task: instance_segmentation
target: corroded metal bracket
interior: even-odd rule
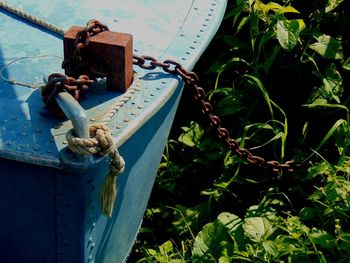
[[[131,84],[133,79],[133,42],[132,35],[128,34],[120,33],[109,31],[105,31],[95,35],[89,39],[89,43],[85,48],[88,55],[99,64],[103,64],[105,73],[107,74],[107,81],[106,79],[107,88],[114,91],[118,91],[125,92]],[[73,25],[64,35],[64,57],[65,61],[69,60],[73,57],[75,50],[76,35],[85,28]],[[71,76],[77,75],[70,69],[66,69],[66,75]]]

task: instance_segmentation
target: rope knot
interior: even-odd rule
[[[116,149],[115,149],[112,136],[111,136],[109,128],[104,124],[94,124],[89,126],[90,139],[81,138],[75,136],[73,130],[69,130],[66,135],[66,139],[68,143],[68,146],[73,152],[84,155],[92,154],[107,155],[112,155]]]
[[[101,209],[103,214],[109,217],[112,216],[115,199],[117,194],[116,187],[116,177],[124,171],[125,163],[124,159],[120,156],[115,146],[114,147],[113,139],[111,135],[110,130],[105,124],[94,124],[89,126],[90,139],[87,139],[74,136],[73,130],[67,131],[66,138],[68,142],[68,146],[73,152],[84,155],[92,154],[107,155],[111,156],[112,160],[109,167],[109,173],[104,179],[100,192],[100,203]]]

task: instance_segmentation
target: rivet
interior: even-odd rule
[[[117,129],[121,129],[121,126],[120,125],[116,125],[115,128]]]
[[[194,10],[198,10],[198,7],[194,7]]]
[[[184,57],[180,58],[183,60],[186,60],[186,58]]]
[[[131,112],[131,115],[135,116],[136,114],[136,112]]]
[[[125,119],[123,120],[125,123],[129,122],[129,119]]]
[[[38,145],[34,145],[33,148],[34,151],[39,151],[40,150],[40,146]]]
[[[207,21],[207,22],[211,20],[208,18],[206,18],[205,21]]]
[[[138,52],[139,50],[138,49],[134,49],[134,52]]]
[[[195,49],[195,47],[194,46],[190,46],[190,49]]]
[[[182,33],[178,35],[182,37],[184,36],[186,36]]]
[[[147,103],[150,101],[146,99],[145,98],[144,102]]]
[[[66,145],[67,143],[68,145],[68,143],[65,139],[62,143]]]
[[[164,81],[163,79],[162,84],[167,84],[167,81]]]
[[[192,53],[188,51],[184,52],[188,55]]]
[[[156,87],[157,90],[160,90],[162,88],[160,87]]]
[[[150,94],[151,97],[155,96],[155,94],[151,93]]]
[[[22,144],[18,146],[22,149],[26,148],[26,145]]]
[[[140,105],[136,107],[139,109],[142,109],[144,107]]]
[[[94,121],[93,122],[97,120],[94,118],[90,118],[90,121]]]

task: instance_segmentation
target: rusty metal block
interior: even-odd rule
[[[84,49],[84,53],[94,60],[92,61],[104,66],[104,73],[107,73],[107,77],[106,82],[109,90],[125,92],[131,84],[133,79],[133,59],[132,44],[133,42],[132,35],[128,34],[120,33],[109,31],[104,31],[90,38],[89,44]],[[64,37],[64,59],[66,61],[72,58],[75,50],[75,40],[77,33],[85,28],[73,25],[66,33]],[[65,75],[77,77],[76,75],[81,73],[74,72],[70,69],[66,69]]]

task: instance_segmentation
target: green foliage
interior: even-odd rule
[[[214,132],[204,124],[192,108],[193,103],[185,97],[179,109],[187,114],[177,116],[162,162],[140,233],[129,262],[348,262],[350,257],[350,142],[349,93],[350,43],[348,31],[350,20],[348,1],[340,0],[307,1],[303,0],[238,0],[229,2],[224,21],[213,42],[198,64],[196,70],[202,73],[208,99],[213,105],[215,113],[219,115],[223,124],[240,146],[251,150],[253,154],[280,161],[292,159],[303,165],[292,173],[282,172],[276,173],[248,165],[217,139]]]

